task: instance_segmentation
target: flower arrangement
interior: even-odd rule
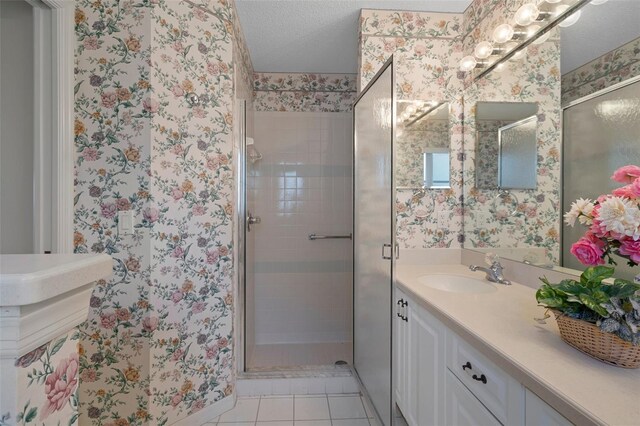
[[[582,264],[590,266],[605,264],[605,258],[609,264],[616,265],[614,254],[625,258],[630,266],[637,266],[640,262],[640,167],[633,165],[627,165],[616,170],[611,179],[626,185],[616,189],[610,194],[601,195],[594,201],[587,199],[579,199],[573,203],[570,211],[565,214],[565,221],[568,225],[573,227],[577,221],[588,228],[585,234],[571,247],[570,251]]]

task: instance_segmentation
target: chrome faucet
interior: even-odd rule
[[[475,265],[470,265],[469,268],[472,271],[482,271],[486,273],[486,279],[491,282],[506,285],[511,285],[510,281],[504,278],[503,272],[503,268],[499,261],[499,257],[493,253],[489,253],[485,258],[485,260],[489,266],[489,268],[482,267]]]

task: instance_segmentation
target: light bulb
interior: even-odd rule
[[[499,44],[505,43],[509,41],[513,38],[514,34],[514,28],[510,24],[506,23],[496,27],[493,32],[492,37],[495,42]]]
[[[406,111],[402,113],[400,117],[401,121],[405,121],[410,117],[410,113],[409,115]]]
[[[558,24],[561,27],[565,28],[574,25],[579,19],[581,15],[582,10],[578,10],[565,18]]]
[[[409,115],[413,115],[416,111],[417,110],[416,106],[412,105],[409,105],[405,110],[405,112],[409,114]]]
[[[501,72],[505,70],[506,68],[506,66],[504,62],[499,64],[493,69],[497,72]]]
[[[429,100],[431,101],[427,101],[426,104],[428,107],[432,108],[438,105],[439,102],[434,100]]]
[[[526,3],[520,7],[514,15],[514,19],[515,23],[521,26],[527,26],[536,21],[540,13],[539,9],[535,4],[531,3]]]
[[[487,41],[483,41],[483,42],[478,43],[474,51],[475,56],[480,59],[485,59],[492,55],[492,54],[494,50],[492,43],[491,43]]]
[[[476,67],[477,63],[477,62],[474,56],[469,55],[469,56],[464,57],[460,62],[460,64],[459,69],[464,72],[467,72],[472,70]]]
[[[590,3],[590,4],[595,5],[600,5],[605,3],[609,0],[591,0]]]
[[[547,3],[552,4],[558,3],[563,0],[543,0]],[[607,0],[603,0],[605,1]]]

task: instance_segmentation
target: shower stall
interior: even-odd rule
[[[578,100],[565,107],[563,118],[563,176],[562,207],[564,212],[569,211],[572,203],[579,198],[589,198],[594,200],[600,195],[608,193],[621,185],[609,179],[614,171],[621,166],[632,164],[640,165],[640,78],[636,77]],[[570,252],[571,245],[579,239],[585,231],[581,226],[571,227],[563,223],[562,232],[562,246],[563,266],[576,269],[585,268]],[[637,272],[627,265],[625,259],[619,257],[615,276],[632,280]]]
[[[353,178],[352,117],[350,112],[301,112],[253,111],[253,144],[248,145],[245,157],[246,200],[244,306],[245,372],[257,372],[306,369],[352,363],[352,182]]]

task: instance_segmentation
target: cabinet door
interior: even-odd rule
[[[497,426],[501,425],[498,421],[462,383],[454,374],[447,370],[446,375],[445,395],[446,405],[446,419],[445,424],[449,426]]]
[[[408,416],[407,411],[406,396],[408,392],[408,383],[407,379],[408,375],[408,326],[407,309],[405,305],[408,301],[407,296],[399,290],[396,290],[395,307],[395,346],[395,387],[396,403],[402,412],[404,416]],[[407,318],[406,322],[404,318]]]
[[[408,311],[408,369],[407,373],[408,389],[406,397],[408,413],[404,414],[410,426],[420,426],[441,425],[444,417],[442,394],[444,390],[444,376],[446,368],[444,360],[445,346],[445,331],[444,326],[425,310],[409,300]]]
[[[526,389],[525,404],[525,426],[568,426],[573,424],[568,420],[528,389]]]

